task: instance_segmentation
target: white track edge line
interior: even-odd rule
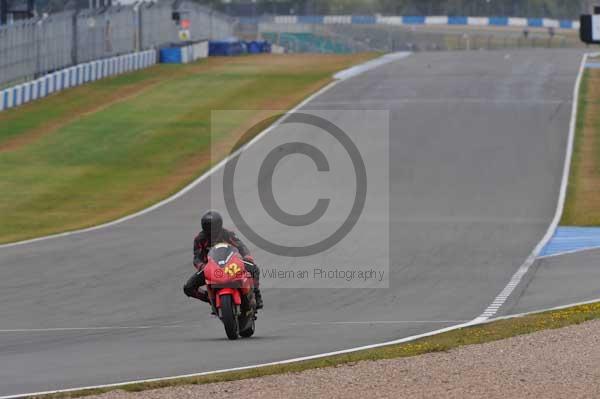
[[[278,126],[291,114],[296,112],[315,98],[326,92],[341,82],[391,62],[405,58],[413,53],[408,52],[403,53],[394,53],[386,55],[380,57],[338,72],[334,76],[334,80],[322,88],[305,99],[303,101],[287,112],[271,125],[261,132],[250,141],[244,145],[194,180],[181,190],[149,207],[134,213],[106,223],[86,228],[69,231],[0,245],[0,249],[13,247],[58,238],[90,232],[110,227],[133,219],[153,211],[179,198],[194,188],[204,180],[222,167],[232,158],[238,155],[246,148],[255,143],[269,132]],[[372,65],[358,73],[342,78],[337,78],[338,74],[342,73],[372,62],[377,60],[382,60],[378,64]],[[395,54],[395,58],[390,56]]]
[[[600,302],[600,298],[596,298],[596,299],[563,305],[558,306],[544,309],[527,312],[520,313],[497,317],[489,320],[489,322],[511,319],[516,318],[548,312],[552,311],[561,310],[569,308],[574,307],[596,303]]]
[[[255,368],[262,368],[270,366],[281,365],[316,359],[359,351],[409,342],[416,340],[467,327],[489,324],[495,321],[517,318],[552,311],[558,310],[600,302],[600,298],[596,299],[580,302],[544,309],[482,320],[475,319],[469,322],[464,323],[425,333],[391,341],[337,351],[319,354],[273,362],[241,367],[226,369],[168,377],[128,381],[117,383],[91,386],[58,390],[4,396],[0,396],[0,399],[14,399],[53,394],[89,390],[93,389],[116,388],[128,385],[143,383],[167,381],[176,379],[198,377],[236,371],[242,371]]]
[[[10,243],[0,245],[0,249],[13,247],[58,238],[90,232],[110,227],[133,219],[151,212],[161,207],[174,201],[187,193],[226,164],[232,158],[236,156],[248,147],[256,142],[263,137],[269,132],[281,124],[284,119],[304,106],[314,98],[324,93],[332,88],[340,82],[340,80],[334,80],[304,100],[299,104],[289,111],[267,128],[256,136],[250,141],[231,154],[179,191],[167,198],[149,207],[132,214],[123,217],[116,220],[99,225],[85,228],[26,240]]]
[[[337,80],[335,80],[311,95],[287,112],[270,126],[256,136],[249,142],[245,144],[233,153],[193,181],[177,193],[145,209],[110,222],[87,228],[64,232],[47,236],[0,245],[0,249],[14,247],[47,240],[90,232],[113,226],[146,214],[163,206],[179,198],[194,188],[203,181],[228,162],[231,158],[236,156],[246,148],[255,143],[269,132],[278,126],[291,114],[299,110],[315,98],[331,89],[346,79],[333,78]],[[24,397],[45,394],[50,392],[43,392],[39,393],[32,393],[7,396],[1,396],[0,399]],[[65,390],[51,391],[52,393],[69,392],[82,389],[83,388],[74,388]],[[248,366],[236,369],[231,369],[228,371],[238,370],[242,370],[261,366]],[[202,375],[212,374],[227,371],[229,370],[217,370],[219,371],[208,372]],[[181,376],[163,378],[158,380],[181,378]],[[407,57],[413,53],[405,53],[405,55],[399,59]],[[377,65],[376,67],[387,64],[387,62]],[[326,356],[322,354],[312,358]],[[118,385],[108,385],[102,387],[118,386]],[[398,59],[390,59],[389,62],[395,61]],[[293,359],[283,362],[293,362]],[[374,69],[375,67],[367,69],[369,70]],[[360,75],[358,74],[351,77]]]
[[[336,73],[333,77],[340,80],[345,80],[359,75],[371,70],[395,61],[403,59],[407,57],[412,53],[408,52],[394,52],[382,56],[368,61],[364,63],[357,65]]]
[[[554,234],[562,216],[565,204],[575,135],[580,88],[587,61],[590,53],[583,54],[573,92],[571,117],[564,164],[560,190],[554,217],[544,236],[524,262],[513,275],[507,285],[494,300],[493,304],[501,304],[497,307],[490,306],[475,320],[484,321],[490,318],[496,314],[501,306],[506,302],[519,284],[524,276],[537,259],[539,254],[550,240]]]
[[[128,330],[166,329],[177,328],[187,328],[199,326],[196,322],[191,324],[178,324],[156,325],[120,326],[102,326],[60,327],[38,328],[24,328],[0,329],[0,334],[15,333],[41,333],[95,331]],[[392,324],[440,324],[465,323],[471,320],[373,320],[371,321],[344,321],[322,322],[305,322],[281,323],[281,325],[286,326],[333,325],[344,325],[348,324],[353,325]]]
[[[21,394],[5,396],[0,396],[0,399],[12,399],[60,393],[65,393],[84,390],[110,388],[116,388],[127,385],[134,384],[167,381],[176,379],[198,377],[223,373],[228,372],[242,371],[252,369],[294,363],[326,357],[349,353],[407,342],[470,326],[476,324],[482,324],[471,321],[464,323],[425,333],[391,341],[336,351],[323,353],[273,362],[259,364],[226,369],[166,377],[131,381],[109,384],[49,391]]]
[[[480,316],[469,322],[452,326],[437,330],[396,340],[338,351],[324,353],[281,361],[206,372],[169,377],[141,380],[94,386],[6,396],[0,396],[0,399],[12,399],[58,393],[63,393],[83,390],[118,387],[131,384],[164,381],[181,378],[196,377],[234,371],[238,371],[292,363],[359,351],[408,342],[419,339],[466,327],[490,323],[495,320],[513,318],[546,311],[551,309],[502,317],[494,319],[490,318],[498,311],[491,312],[486,309]],[[570,167],[575,130],[579,90],[586,62],[590,53],[585,53],[582,59],[574,90],[570,128],[558,204],[554,218],[546,234],[496,299],[503,296],[503,304],[517,286],[523,276],[534,262],[536,257],[553,234],[559,222],[563,212]],[[315,97],[335,86],[341,80],[336,80],[315,93],[290,111],[272,125],[230,156],[233,156],[256,141],[278,125],[288,115],[294,112]],[[169,200],[171,201],[189,190],[216,170],[230,158],[228,157],[181,191],[168,199],[149,208],[128,217],[129,219],[157,208],[162,204]],[[560,309],[578,305],[574,304],[552,309]],[[47,238],[32,239],[28,242],[43,240]],[[112,222],[113,225],[124,220]],[[98,226],[91,229],[98,229],[103,226]],[[581,304],[585,304],[595,302],[589,301]]]
[[[172,325],[156,325],[134,326],[107,326],[85,327],[60,327],[42,328],[0,329],[0,334],[9,333],[35,333],[58,332],[96,331],[126,330],[166,329],[169,328],[188,328],[192,325],[174,324]]]

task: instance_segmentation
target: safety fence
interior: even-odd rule
[[[222,40],[203,40],[195,42],[191,41],[180,43],[174,43],[159,49],[152,49],[79,64],[77,65],[46,74],[40,78],[0,90],[0,111],[16,107],[61,91],[101,79],[149,67],[157,63],[186,64],[209,56],[231,56],[245,54],[271,53],[273,49],[270,42],[264,41],[254,41],[244,42],[234,38]],[[281,53],[276,47],[276,52]]]
[[[107,77],[116,75],[148,67],[156,63],[156,50],[146,50],[146,51],[108,58],[81,64],[51,73],[32,81],[17,85],[0,91],[0,111],[18,106],[63,90]]]
[[[79,11],[68,11],[30,20],[20,21],[10,25],[0,27],[0,87],[36,78],[53,71],[87,62],[136,52],[182,41],[195,41],[228,37],[233,34],[234,20],[224,15],[190,1],[179,1],[174,3],[166,2],[145,2],[130,6],[115,6],[102,9]]]

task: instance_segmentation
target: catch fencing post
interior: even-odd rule
[[[72,65],[76,65],[78,60],[78,30],[77,23],[79,11],[79,9],[78,9],[73,13],[72,18],[72,35],[71,58],[71,63]]]

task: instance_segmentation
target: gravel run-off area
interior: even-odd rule
[[[116,391],[87,398],[106,399],[136,399],[140,398],[171,399],[225,397],[229,399],[268,398],[429,398],[595,398],[600,398],[600,321],[594,321],[557,330],[549,330],[480,345],[465,346],[451,351],[398,359],[361,362],[291,374],[276,375],[253,379],[203,385],[190,385],[131,393]]]

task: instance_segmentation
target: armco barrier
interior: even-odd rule
[[[424,17],[424,24],[427,25],[447,25],[448,23],[448,16],[426,16],[428,17]]]
[[[11,87],[0,91],[0,111],[19,106],[28,102],[45,97],[53,93],[94,81],[110,76],[118,75],[123,73],[148,67],[156,63],[156,50],[148,50],[141,52],[133,53],[77,65],[45,75],[35,80]]]
[[[406,16],[402,17],[401,22],[404,24],[411,24],[422,25],[426,23],[426,18],[423,16]],[[447,17],[444,23],[445,24],[447,24]]]
[[[297,19],[298,23],[311,24],[320,24],[324,23],[324,16],[298,16]]]
[[[467,17],[457,16],[449,16],[448,19],[448,24],[451,25],[467,25],[468,23],[468,19]]]
[[[179,41],[179,27],[173,17],[176,12],[189,23],[187,40],[194,41],[232,37],[235,24],[231,18],[192,0],[179,0],[177,1],[125,1],[126,5],[116,4],[112,6],[77,11],[71,10],[41,15],[31,19],[15,21],[10,24],[0,26],[0,87],[12,86],[18,82],[30,80],[47,73],[92,61],[160,47]]]
[[[488,17],[468,17],[465,22],[466,25],[477,26],[489,26],[490,22]]]
[[[334,15],[332,16],[324,16],[323,21],[323,23],[328,24],[350,24],[351,22],[351,16],[347,15]]]
[[[518,27],[523,27],[527,26],[528,22],[527,18],[509,17],[508,20],[508,24],[509,26]]]
[[[289,16],[285,15],[287,16],[276,16],[274,17],[274,21],[275,23],[284,24],[294,24],[298,23],[297,16]]]
[[[548,19],[543,19],[543,26],[549,28],[559,28],[560,26],[560,22],[556,20]]]
[[[292,16],[282,15],[273,17],[253,18],[251,23],[270,23],[292,25],[299,24],[318,25],[322,24],[361,25],[456,25],[483,26],[502,26],[523,27],[568,29],[575,30],[579,29],[579,21],[573,20],[560,20],[541,18],[525,18],[498,16],[492,17],[443,16],[382,16],[356,15],[352,16],[346,15],[334,15],[320,16],[316,15],[308,16]],[[239,24],[250,23],[250,20],[243,18],[239,19]]]
[[[560,28],[563,29],[573,29],[574,25],[574,21],[568,20],[560,20],[559,23]]]
[[[528,18],[528,26],[533,27],[542,27],[544,26],[543,21],[543,19],[539,18]]]
[[[203,41],[186,46],[182,48],[182,62],[185,63],[193,62],[199,59],[208,57],[208,41]]]
[[[489,25],[494,26],[508,26],[509,24],[508,17],[490,17],[489,20]]]
[[[352,24],[375,24],[376,22],[376,17],[374,16],[352,16],[351,21]]]

